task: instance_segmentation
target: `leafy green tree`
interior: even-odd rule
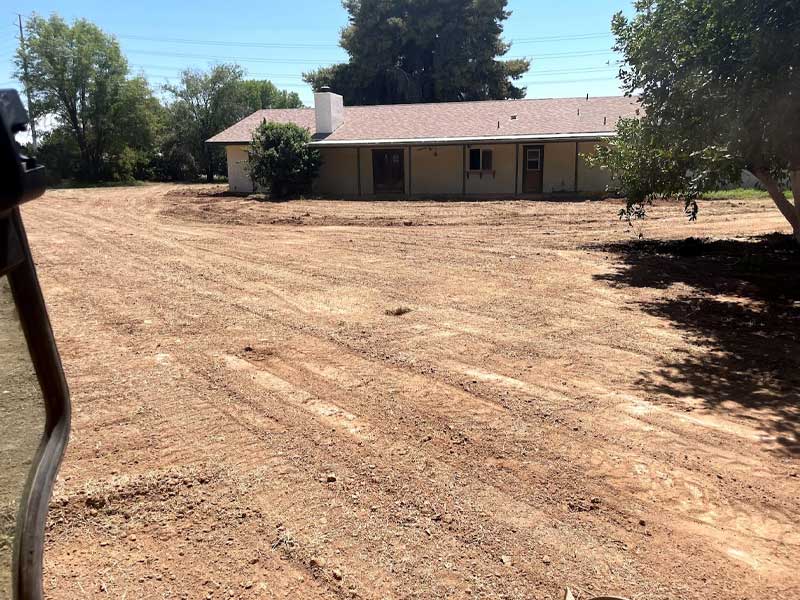
[[[606,144],[597,146],[595,153],[583,156],[589,166],[602,168],[609,171],[617,191],[627,199],[626,207],[620,211],[620,217],[630,221],[645,217],[647,207],[657,198],[676,198],[684,201],[686,214],[695,221],[698,211],[697,201],[705,192],[717,189],[741,175],[741,166],[722,148],[709,146],[700,150],[694,150],[683,140],[669,139],[670,131],[659,127],[645,119],[622,119],[617,123],[616,136]]]
[[[277,123],[264,121],[255,131],[248,152],[248,169],[252,180],[262,188],[269,190],[273,197],[282,198],[307,192],[321,165],[321,156],[319,150],[309,146],[310,136],[309,131],[292,123]]]
[[[26,21],[27,48],[19,48],[16,55],[17,77],[22,78],[22,58],[27,57],[28,67],[27,83],[31,89],[33,113],[39,115],[49,114],[55,117],[58,134],[49,137],[51,147],[58,140],[65,142],[67,132],[74,143],[65,145],[64,150],[78,148],[77,177],[94,180],[128,176],[133,167],[132,155],[146,152],[156,135],[158,104],[144,78],[128,78],[128,65],[116,40],[88,21],[80,19],[69,24],[55,14],[47,19],[34,15]]]
[[[280,108],[299,108],[303,107],[302,101],[297,93],[278,89],[270,80],[245,80],[240,83],[241,90],[244,96],[244,100],[248,108],[251,113],[261,109]]]
[[[162,181],[194,181],[200,176],[200,167],[194,155],[172,127],[167,127],[158,144],[158,151],[150,163],[151,179]]]
[[[659,188],[655,181],[643,191],[653,194],[678,191],[698,195],[711,181],[735,180],[743,167],[751,172],[763,184],[800,241],[800,50],[796,35],[800,27],[800,2],[789,0],[639,0],[635,3],[636,15],[630,19],[618,13],[612,23],[617,49],[625,56],[620,76],[628,93],[638,93],[645,113],[641,123],[650,143],[643,146],[658,149],[664,156],[684,162],[679,169],[665,160],[663,169],[673,175],[669,186]],[[647,181],[654,157],[626,161],[624,156],[635,144],[629,126],[622,123],[619,142],[614,142],[602,160],[617,173],[635,173],[642,166],[645,170],[642,180]],[[682,168],[697,169],[697,160],[705,171],[693,185],[691,176],[677,176]],[[794,203],[785,197],[778,182],[789,176],[794,196]]]
[[[46,165],[46,172],[49,185],[55,185],[66,179],[74,178],[81,171],[80,156],[80,151],[72,131],[67,126],[58,126],[41,134],[36,154],[37,160],[42,164]]]
[[[349,14],[349,25],[342,31],[340,44],[349,54],[349,62],[305,73],[304,78],[316,91],[325,85],[343,95],[346,103],[353,105],[519,98],[524,96],[526,90],[513,84],[531,67],[528,60],[501,60],[511,47],[501,39],[503,23],[511,13],[506,10],[507,0],[344,0],[343,4]]]
[[[224,162],[222,150],[204,143],[210,137],[232,125],[251,112],[246,102],[242,87],[243,69],[237,65],[229,64],[221,64],[213,67],[207,72],[191,69],[182,72],[178,85],[168,85],[163,88],[175,98],[169,108],[169,122],[184,150],[192,155],[205,173],[207,179],[210,183]]]
[[[112,117],[111,137],[108,141],[107,157],[105,163],[104,177],[115,180],[150,179],[156,178],[150,167],[158,151],[159,142],[166,126],[166,112],[162,104],[153,94],[146,79],[140,75],[126,80],[121,86],[119,100],[115,106]]]

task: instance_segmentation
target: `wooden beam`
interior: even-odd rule
[[[407,195],[410,197],[412,194],[412,148],[409,144],[408,149],[408,190]]]
[[[515,190],[514,195],[516,196],[518,195],[519,179],[519,146],[518,142],[515,146]]]
[[[462,145],[462,196],[466,196],[466,145]]]
[[[357,182],[358,196],[361,197],[362,195],[362,184],[361,180],[362,176],[361,169],[361,148],[360,146],[356,148],[357,152],[356,151],[357,167],[357,177],[358,181]]]

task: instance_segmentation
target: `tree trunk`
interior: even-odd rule
[[[794,203],[795,221],[797,225],[795,225],[794,230],[795,237],[800,244],[800,169],[794,169],[789,171]]]
[[[778,183],[766,169],[754,169],[752,172],[765,187],[777,207],[792,227],[793,233],[798,242],[800,241],[800,171],[794,170],[790,172],[795,203],[794,204],[786,198]]]
[[[208,183],[213,183],[214,179],[214,169],[213,158],[210,150],[207,147],[206,152],[206,177]]]

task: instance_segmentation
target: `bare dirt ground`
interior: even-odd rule
[[[639,241],[616,217],[618,202],[512,202],[440,203],[303,201],[275,204],[217,196],[218,187],[157,185],[131,188],[53,191],[23,210],[72,393],[75,428],[53,501],[46,554],[45,586],[49,598],[558,598],[566,585],[581,599],[608,592],[635,599],[800,598],[800,445],[800,254],[774,231],[787,231],[778,212],[767,200],[704,202],[698,223],[688,224],[676,204],[655,207]],[[678,242],[690,236],[714,238],[712,242]]]

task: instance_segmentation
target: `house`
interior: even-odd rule
[[[262,121],[291,122],[310,130],[313,145],[321,150],[323,163],[314,187],[315,194],[336,197],[500,197],[566,193],[588,194],[605,192],[609,179],[607,172],[587,166],[582,156],[613,135],[618,118],[638,115],[636,98],[616,97],[537,99],[344,107],[342,96],[324,90],[315,94],[315,108],[259,110],[207,141],[226,146],[230,190],[247,194],[254,189],[246,170],[247,146],[255,129]]]

